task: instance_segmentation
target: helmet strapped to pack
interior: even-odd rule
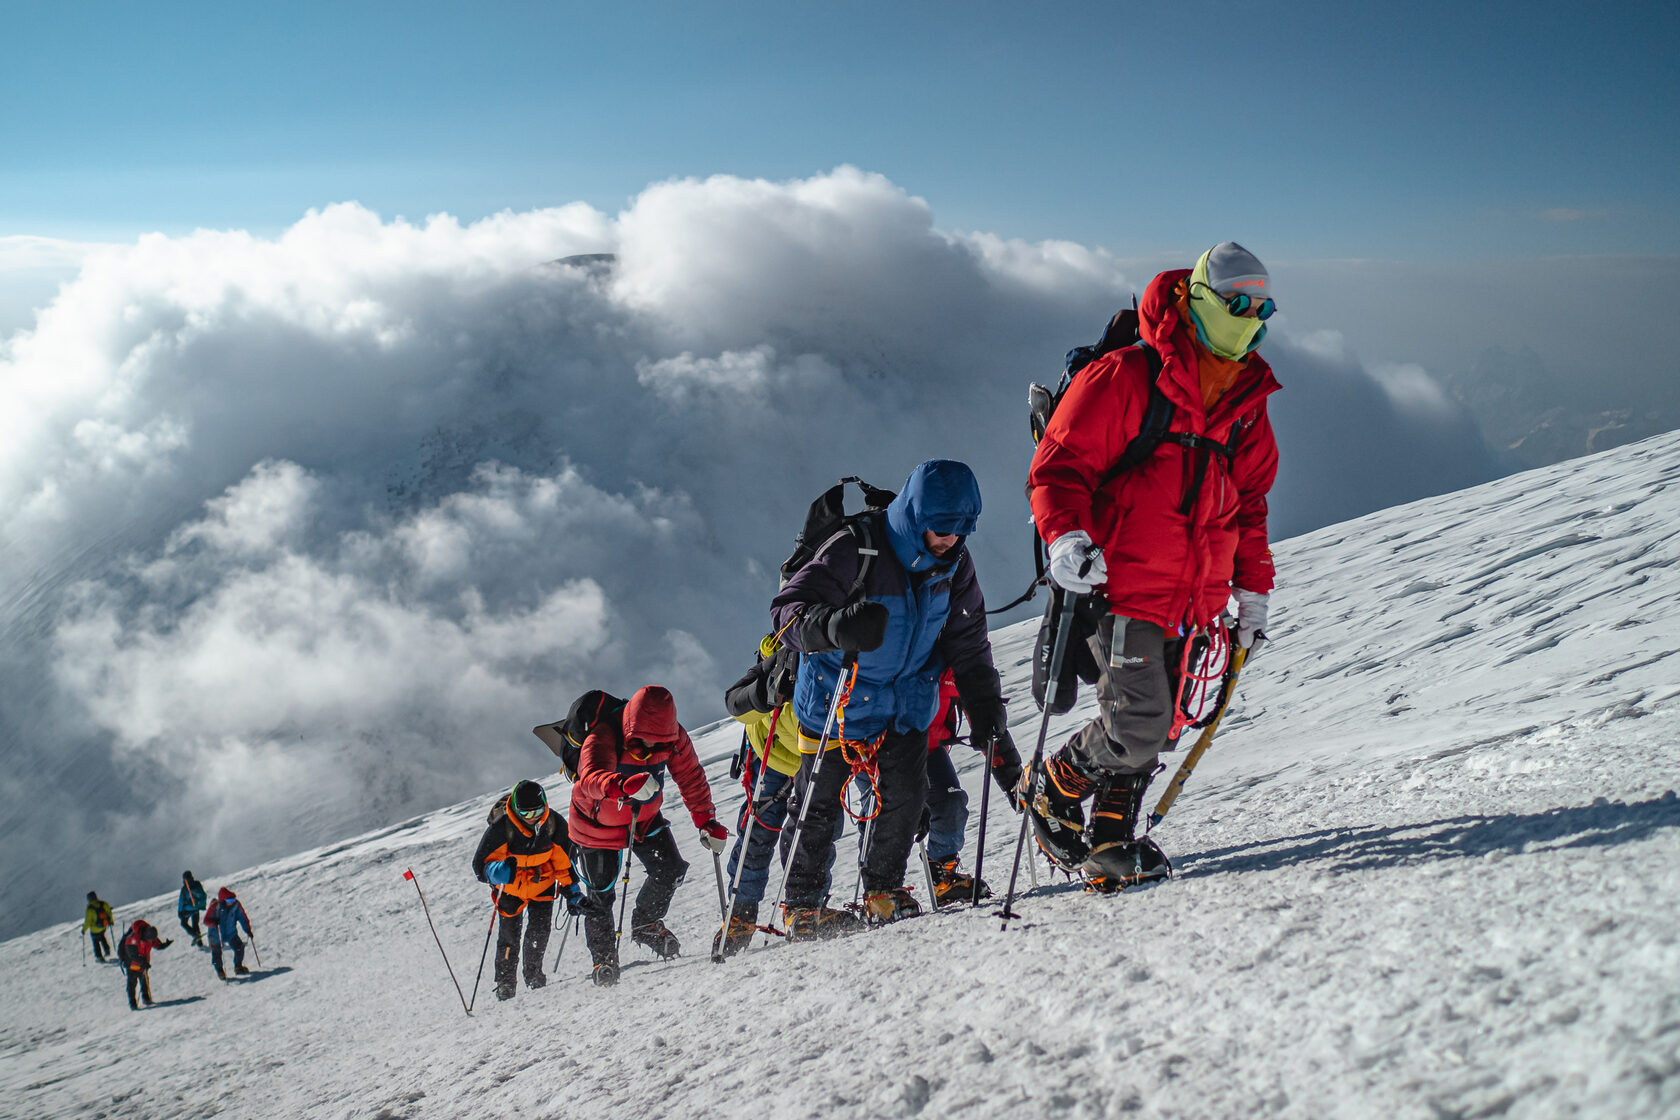
[[[576,698],[564,719],[532,728],[534,733],[560,761],[563,775],[569,780],[576,782],[583,744],[592,730],[604,719],[620,717],[627,702],[602,690],[591,690]]]

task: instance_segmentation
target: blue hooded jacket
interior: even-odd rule
[[[960,687],[997,689],[983,600],[965,538],[974,531],[982,504],[978,484],[967,465],[953,460],[934,460],[918,465],[875,526],[877,543],[884,529],[887,544],[870,566],[860,596],[886,605],[889,619],[881,646],[858,655],[858,679],[845,711],[845,738],[869,739],[890,728],[903,733],[924,732],[938,712],[939,678],[948,666],[954,670]],[[835,541],[794,575],[771,603],[774,628],[785,629],[793,645],[801,647],[800,627],[787,625],[810,604],[843,605],[859,570],[858,540],[849,533]],[[821,734],[845,655],[838,650],[801,650],[802,656],[793,702],[801,725],[813,738]],[[942,558],[926,550],[923,532],[963,536]]]

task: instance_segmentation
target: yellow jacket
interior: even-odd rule
[[[89,932],[108,929],[114,924],[112,912],[108,904],[101,899],[87,904],[82,931]]]
[[[791,702],[782,706],[779,715],[775,715],[775,740],[770,749],[769,766],[778,772],[790,776],[797,774],[801,763],[798,744],[798,723]],[[755,754],[762,759],[765,754],[765,744],[770,728],[772,713],[754,711],[735,718],[745,726],[749,741]]]

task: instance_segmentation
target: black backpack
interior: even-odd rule
[[[873,560],[885,543],[880,516],[896,496],[896,492],[876,487],[855,476],[847,476],[827,490],[811,504],[802,529],[796,534],[794,552],[780,565],[780,582],[783,587],[801,569],[814,560],[843,535],[849,534],[857,539],[859,558],[858,572],[846,597],[848,604],[860,593]],[[848,483],[855,483],[863,494],[865,508],[853,514],[844,513],[845,488]]]
[[[582,747],[589,734],[602,720],[612,718],[622,720],[622,712],[627,702],[602,690],[590,690],[576,699],[563,720],[533,728],[533,732],[561,762],[562,773],[570,780],[576,782]]]

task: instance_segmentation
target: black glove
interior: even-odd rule
[[[831,614],[826,625],[827,635],[835,648],[847,651],[866,652],[878,649],[884,638],[889,619],[889,612],[884,604],[870,600],[863,600],[840,608]]]
[[[610,916],[610,912],[603,902],[592,893],[584,889],[576,880],[564,888],[567,913],[576,916]]]
[[[918,843],[925,839],[931,827],[931,815],[929,807],[924,803],[915,835],[913,840]]]
[[[1007,708],[1001,696],[993,696],[977,700],[971,704],[965,701],[964,707],[968,715],[971,731],[970,741],[975,749],[983,752],[987,750],[993,739],[1000,734],[1007,735]]]
[[[173,944],[173,938],[162,941],[159,947],[162,948],[167,948]]]
[[[760,710],[773,711],[793,698],[799,670],[799,652],[790,646],[783,646],[771,659],[765,679],[764,690],[765,698],[772,706]]]

